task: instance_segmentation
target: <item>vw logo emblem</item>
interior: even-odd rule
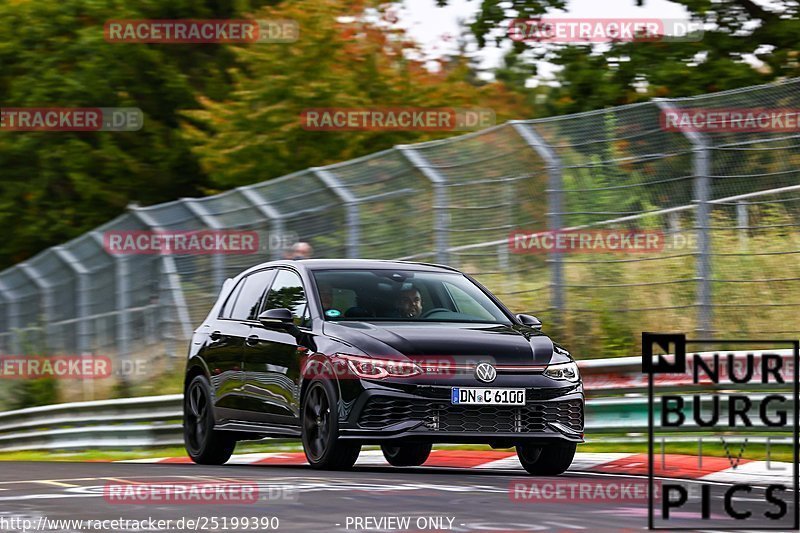
[[[475,372],[475,377],[480,381],[488,383],[494,381],[496,377],[496,371],[494,367],[490,364],[485,362],[477,365]]]

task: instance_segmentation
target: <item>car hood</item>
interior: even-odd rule
[[[483,360],[493,361],[497,364],[530,365],[547,365],[553,356],[553,343],[550,338],[538,331],[524,326],[495,324],[408,323],[404,322],[369,323],[365,322],[326,322],[324,328],[326,334],[337,338],[370,355],[389,357],[403,355],[418,358],[452,357],[457,362]]]

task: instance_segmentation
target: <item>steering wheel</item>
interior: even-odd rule
[[[423,313],[420,317],[421,318],[428,318],[435,313],[444,311],[445,312],[450,312],[452,311],[446,308],[433,308]]]

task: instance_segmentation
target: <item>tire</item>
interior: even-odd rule
[[[214,421],[211,388],[205,376],[196,376],[190,383],[184,396],[184,419],[183,423],[185,448],[190,458],[197,464],[210,465],[221,465],[227,462],[233,453],[237,441],[232,435],[214,429]]]
[[[432,444],[426,444],[410,444],[395,446],[383,444],[381,447],[384,456],[390,465],[398,467],[419,466],[423,464],[428,458],[432,449]]]
[[[302,409],[302,441],[305,454],[308,461],[312,468],[328,470],[344,470],[349,469],[355,464],[361,449],[361,444],[346,441],[338,438],[337,396],[331,381],[327,379],[317,379],[312,382],[303,398]]]
[[[516,446],[517,454],[522,465],[529,474],[536,475],[559,475],[565,472],[569,467],[573,461],[576,450],[576,443],[564,442],[563,443],[551,444],[540,446],[524,444]]]

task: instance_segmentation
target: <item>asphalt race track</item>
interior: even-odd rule
[[[396,468],[381,466],[358,466],[349,472],[319,472],[307,466],[287,465],[234,465],[211,467],[188,464],[76,463],[19,463],[0,463],[0,530],[21,531],[10,520],[28,519],[42,532],[47,521],[62,519],[102,520],[128,519],[140,521],[151,518],[155,520],[203,519],[192,527],[161,529],[108,529],[120,531],[230,531],[255,530],[220,522],[223,518],[278,517],[277,531],[542,531],[620,531],[645,530],[647,523],[647,502],[567,502],[515,501],[508,491],[514,482],[543,483],[553,480],[523,476],[516,470],[474,470],[434,467]],[[157,502],[119,504],[108,502],[103,488],[111,484],[187,483],[244,482],[257,484],[265,497],[251,503],[171,503]],[[643,477],[570,471],[559,480],[592,481],[604,480],[644,483]],[[712,485],[712,514],[718,517],[725,485]],[[697,527],[698,505],[684,508],[678,515],[693,519],[687,525]],[[411,526],[402,528],[395,522],[364,521],[364,517],[383,520],[407,518]],[[62,524],[60,528],[50,527],[50,531],[82,531]],[[762,498],[754,491],[749,498],[755,507]]]

